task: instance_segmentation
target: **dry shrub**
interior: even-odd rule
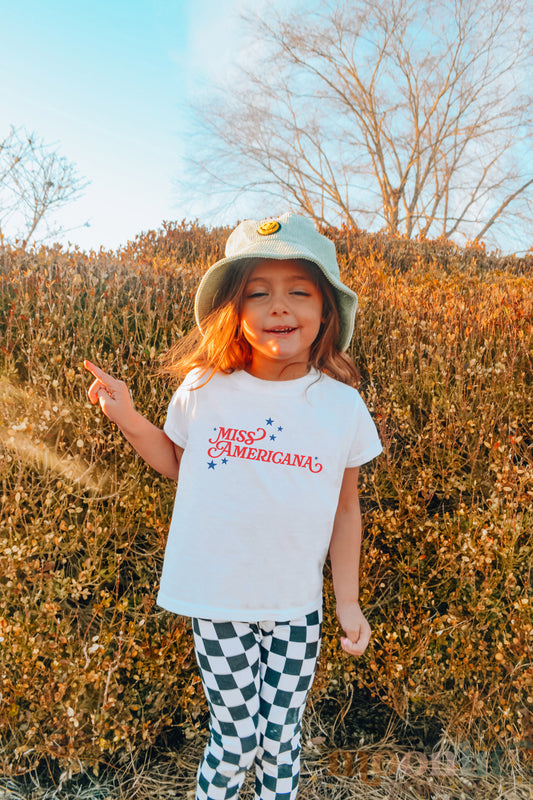
[[[507,745],[510,741],[526,743],[533,738],[528,720],[533,701],[531,579],[533,508],[533,298],[531,273],[526,263],[512,272],[490,270],[473,263],[469,269],[414,262],[409,269],[391,271],[381,255],[370,253],[346,264],[345,278],[361,296],[361,310],[352,349],[363,376],[361,389],[379,426],[385,454],[364,470],[362,491],[366,532],[362,599],[374,622],[374,634],[368,657],[358,666],[339,659],[333,648],[328,657],[341,687],[346,684],[347,672],[405,719],[436,718],[444,730],[456,738],[473,738],[482,749]]]
[[[202,269],[221,255],[226,232],[181,224],[143,235],[117,253],[64,252],[59,246],[26,253],[10,250],[0,263],[0,455],[1,506],[0,531],[0,740],[4,771],[25,771],[47,760],[74,770],[138,756],[171,727],[190,737],[204,719],[205,708],[186,623],[154,606],[174,487],[145,466],[107,420],[86,401],[87,375],[80,364],[86,356],[128,382],[140,411],[161,424],[173,389],[156,378],[157,357],[191,326],[194,291]],[[314,701],[335,696],[348,715],[354,687],[363,687],[408,722],[427,717],[438,723],[445,738],[469,739],[485,749],[532,739],[526,711],[532,705],[530,574],[533,511],[532,430],[533,293],[528,259],[505,263],[473,246],[464,250],[442,243],[411,243],[347,231],[328,231],[338,246],[344,280],[358,292],[361,304],[352,349],[362,374],[361,390],[381,431],[385,454],[363,470],[361,491],[366,530],[362,598],[375,632],[366,657],[354,662],[340,651],[330,581],[326,580],[326,620],[321,664],[314,689]]]
[[[172,390],[159,384],[152,371],[156,352],[165,349],[190,323],[196,275],[181,276],[106,254],[65,254],[58,248],[27,255],[12,252],[5,260],[1,278],[2,366],[0,390],[1,429],[0,634],[2,638],[0,730],[5,771],[25,770],[50,757],[76,769],[151,744],[162,731],[185,714],[189,724],[204,708],[186,623],[155,608],[157,582],[174,494],[172,484],[151,473],[112,426],[86,399],[88,376],[81,364],[86,355],[128,381],[144,412],[160,422]]]

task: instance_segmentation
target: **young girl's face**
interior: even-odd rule
[[[248,371],[257,377],[269,380],[286,380],[301,377],[307,373],[311,347],[318,334],[322,320],[323,300],[321,292],[304,263],[297,260],[284,260],[268,259],[258,263],[251,273],[245,288],[243,305],[240,318],[241,331],[252,348],[252,361]]]

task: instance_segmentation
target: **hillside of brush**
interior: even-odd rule
[[[82,769],[145,750],[165,736],[190,736],[205,723],[206,711],[187,621],[162,611],[155,601],[175,486],[143,464],[117,430],[86,398],[89,377],[81,363],[87,357],[129,384],[137,409],[161,425],[174,387],[158,375],[159,357],[192,326],[194,291],[205,268],[222,255],[228,231],[184,222],[144,234],[119,251],[82,253],[51,246],[28,252],[9,248],[0,255],[0,756],[3,772],[15,774],[52,761]],[[382,456],[360,470],[365,533],[362,576],[362,602],[374,630],[366,656],[355,661],[341,651],[328,569],[326,575],[324,642],[312,702],[332,705],[347,721],[363,695],[409,725],[425,727],[435,737],[470,741],[480,748],[508,747],[530,739],[533,698],[531,583],[533,527],[533,256],[503,258],[476,246],[461,248],[446,242],[415,242],[357,231],[327,229],[337,246],[343,280],[358,293],[360,304],[350,351],[361,373],[360,390],[376,422],[385,448]]]

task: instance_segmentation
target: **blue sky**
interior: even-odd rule
[[[186,198],[180,198],[176,183],[184,166],[184,135],[191,102],[199,86],[224,72],[239,41],[239,10],[259,7],[255,0],[67,0],[0,0],[0,141],[12,125],[23,127],[57,148],[90,183],[81,199],[55,215],[60,226],[70,229],[59,241],[77,243],[84,249],[118,246],[142,231],[160,227],[162,221],[192,217]]]
[[[12,126],[23,128],[55,147],[90,182],[81,198],[56,213],[54,221],[66,231],[57,240],[79,245],[82,249],[115,248],[147,230],[159,228],[164,220],[198,219],[206,224],[233,223],[243,216],[242,208],[227,208],[223,216],[211,217],[208,200],[201,203],[179,192],[178,181],[185,170],[187,153],[185,139],[192,103],[204,86],[224,78],[236,58],[250,59],[239,17],[241,11],[283,9],[296,4],[294,0],[79,0],[0,0],[0,143]],[[516,248],[512,240],[503,251]]]

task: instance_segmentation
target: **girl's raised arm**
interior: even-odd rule
[[[135,410],[126,382],[114,378],[86,359],[84,366],[95,378],[88,390],[88,397],[92,404],[99,403],[104,414],[112,421],[116,423],[126,438],[142,458],[158,472],[174,480],[178,480],[179,466],[183,449],[169,439],[163,430],[154,425]]]

